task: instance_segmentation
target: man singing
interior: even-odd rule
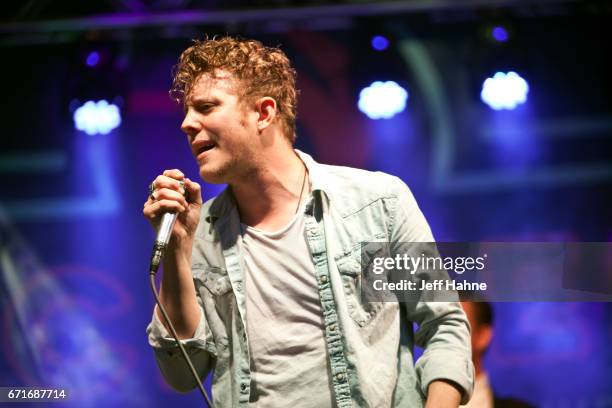
[[[455,407],[468,401],[474,384],[468,323],[458,302],[362,302],[360,296],[360,243],[370,241],[403,242],[433,242],[431,231],[407,186],[396,177],[356,169],[318,164],[308,155],[294,149],[296,109],[295,72],[285,54],[280,49],[265,47],[260,42],[227,37],[197,42],[181,54],[171,93],[184,106],[185,116],[182,126],[204,182],[229,184],[226,191],[202,205],[200,186],[177,170],[166,170],[153,181],[154,191],[144,205],[144,215],[156,227],[164,212],[174,211],[179,214],[165,258],[160,297],[202,379],[213,370],[212,395],[216,407]],[[196,385],[157,307],[146,332],[166,381],[178,391],[188,391]],[[424,347],[424,354],[413,364],[414,344]]]

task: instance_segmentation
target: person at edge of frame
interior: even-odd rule
[[[464,406],[467,408],[534,408],[528,403],[515,398],[503,398],[496,394],[490,382],[488,373],[484,365],[484,357],[492,341],[494,332],[494,326],[493,322],[494,318],[493,309],[489,302],[479,298],[474,292],[468,292],[466,298],[473,299],[470,301],[462,299],[461,304],[468,318],[471,328],[472,359],[475,369],[475,384],[473,394],[471,400]]]
[[[294,149],[297,94],[294,69],[281,49],[268,47],[255,40],[225,37],[197,41],[181,54],[175,73],[171,93],[184,107],[185,117],[181,126],[198,165],[200,178],[209,183],[228,183],[224,192],[203,204],[200,186],[176,169],[165,171],[152,182],[153,191],[144,205],[143,215],[157,228],[162,213],[174,210],[178,215],[164,261],[160,297],[202,379],[212,370],[212,394],[215,407],[456,407],[469,400],[473,386],[469,325],[459,302],[361,302],[359,295],[359,242],[385,239],[392,249],[400,242],[433,242],[433,235],[409,188],[398,178],[384,173],[320,164],[307,154]],[[186,392],[196,385],[156,306],[147,334],[164,378],[176,390]],[[424,347],[424,354],[413,364],[414,345]]]

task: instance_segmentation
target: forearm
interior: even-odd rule
[[[451,407],[455,408],[459,407],[461,399],[461,393],[458,386],[454,385],[453,383],[441,380],[435,380],[437,381],[432,381],[428,387],[428,393],[426,405],[426,408],[447,408]]]
[[[160,300],[165,308],[178,335],[179,339],[186,339],[192,337],[199,323],[200,317],[200,307],[197,300],[191,269],[191,243],[186,243],[188,249],[184,251],[175,251],[169,250],[166,255],[163,264],[163,273],[160,290]],[[157,315],[168,331],[170,331],[160,309],[157,306],[156,311]]]

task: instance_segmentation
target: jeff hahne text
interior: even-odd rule
[[[481,271],[485,269],[487,254],[477,257],[446,257],[421,255],[416,257],[405,254],[398,254],[394,257],[374,257],[372,264],[372,272],[377,275],[393,271],[406,272],[412,275],[418,273],[421,278],[429,271],[453,271],[460,275],[468,271]],[[448,279],[422,279],[418,283],[410,279],[402,279],[392,282],[388,282],[378,278],[373,281],[373,289],[379,291],[400,291],[447,290],[460,291],[465,290],[476,291],[483,291],[487,289],[487,282],[470,282],[466,280],[459,281]]]

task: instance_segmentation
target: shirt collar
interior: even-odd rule
[[[294,149],[298,155],[305,165],[309,173],[309,177],[311,185],[311,190],[314,191],[321,190],[329,197],[331,192],[333,191],[330,184],[330,178],[324,173],[326,173],[322,165],[318,163],[309,155],[297,149]]]

